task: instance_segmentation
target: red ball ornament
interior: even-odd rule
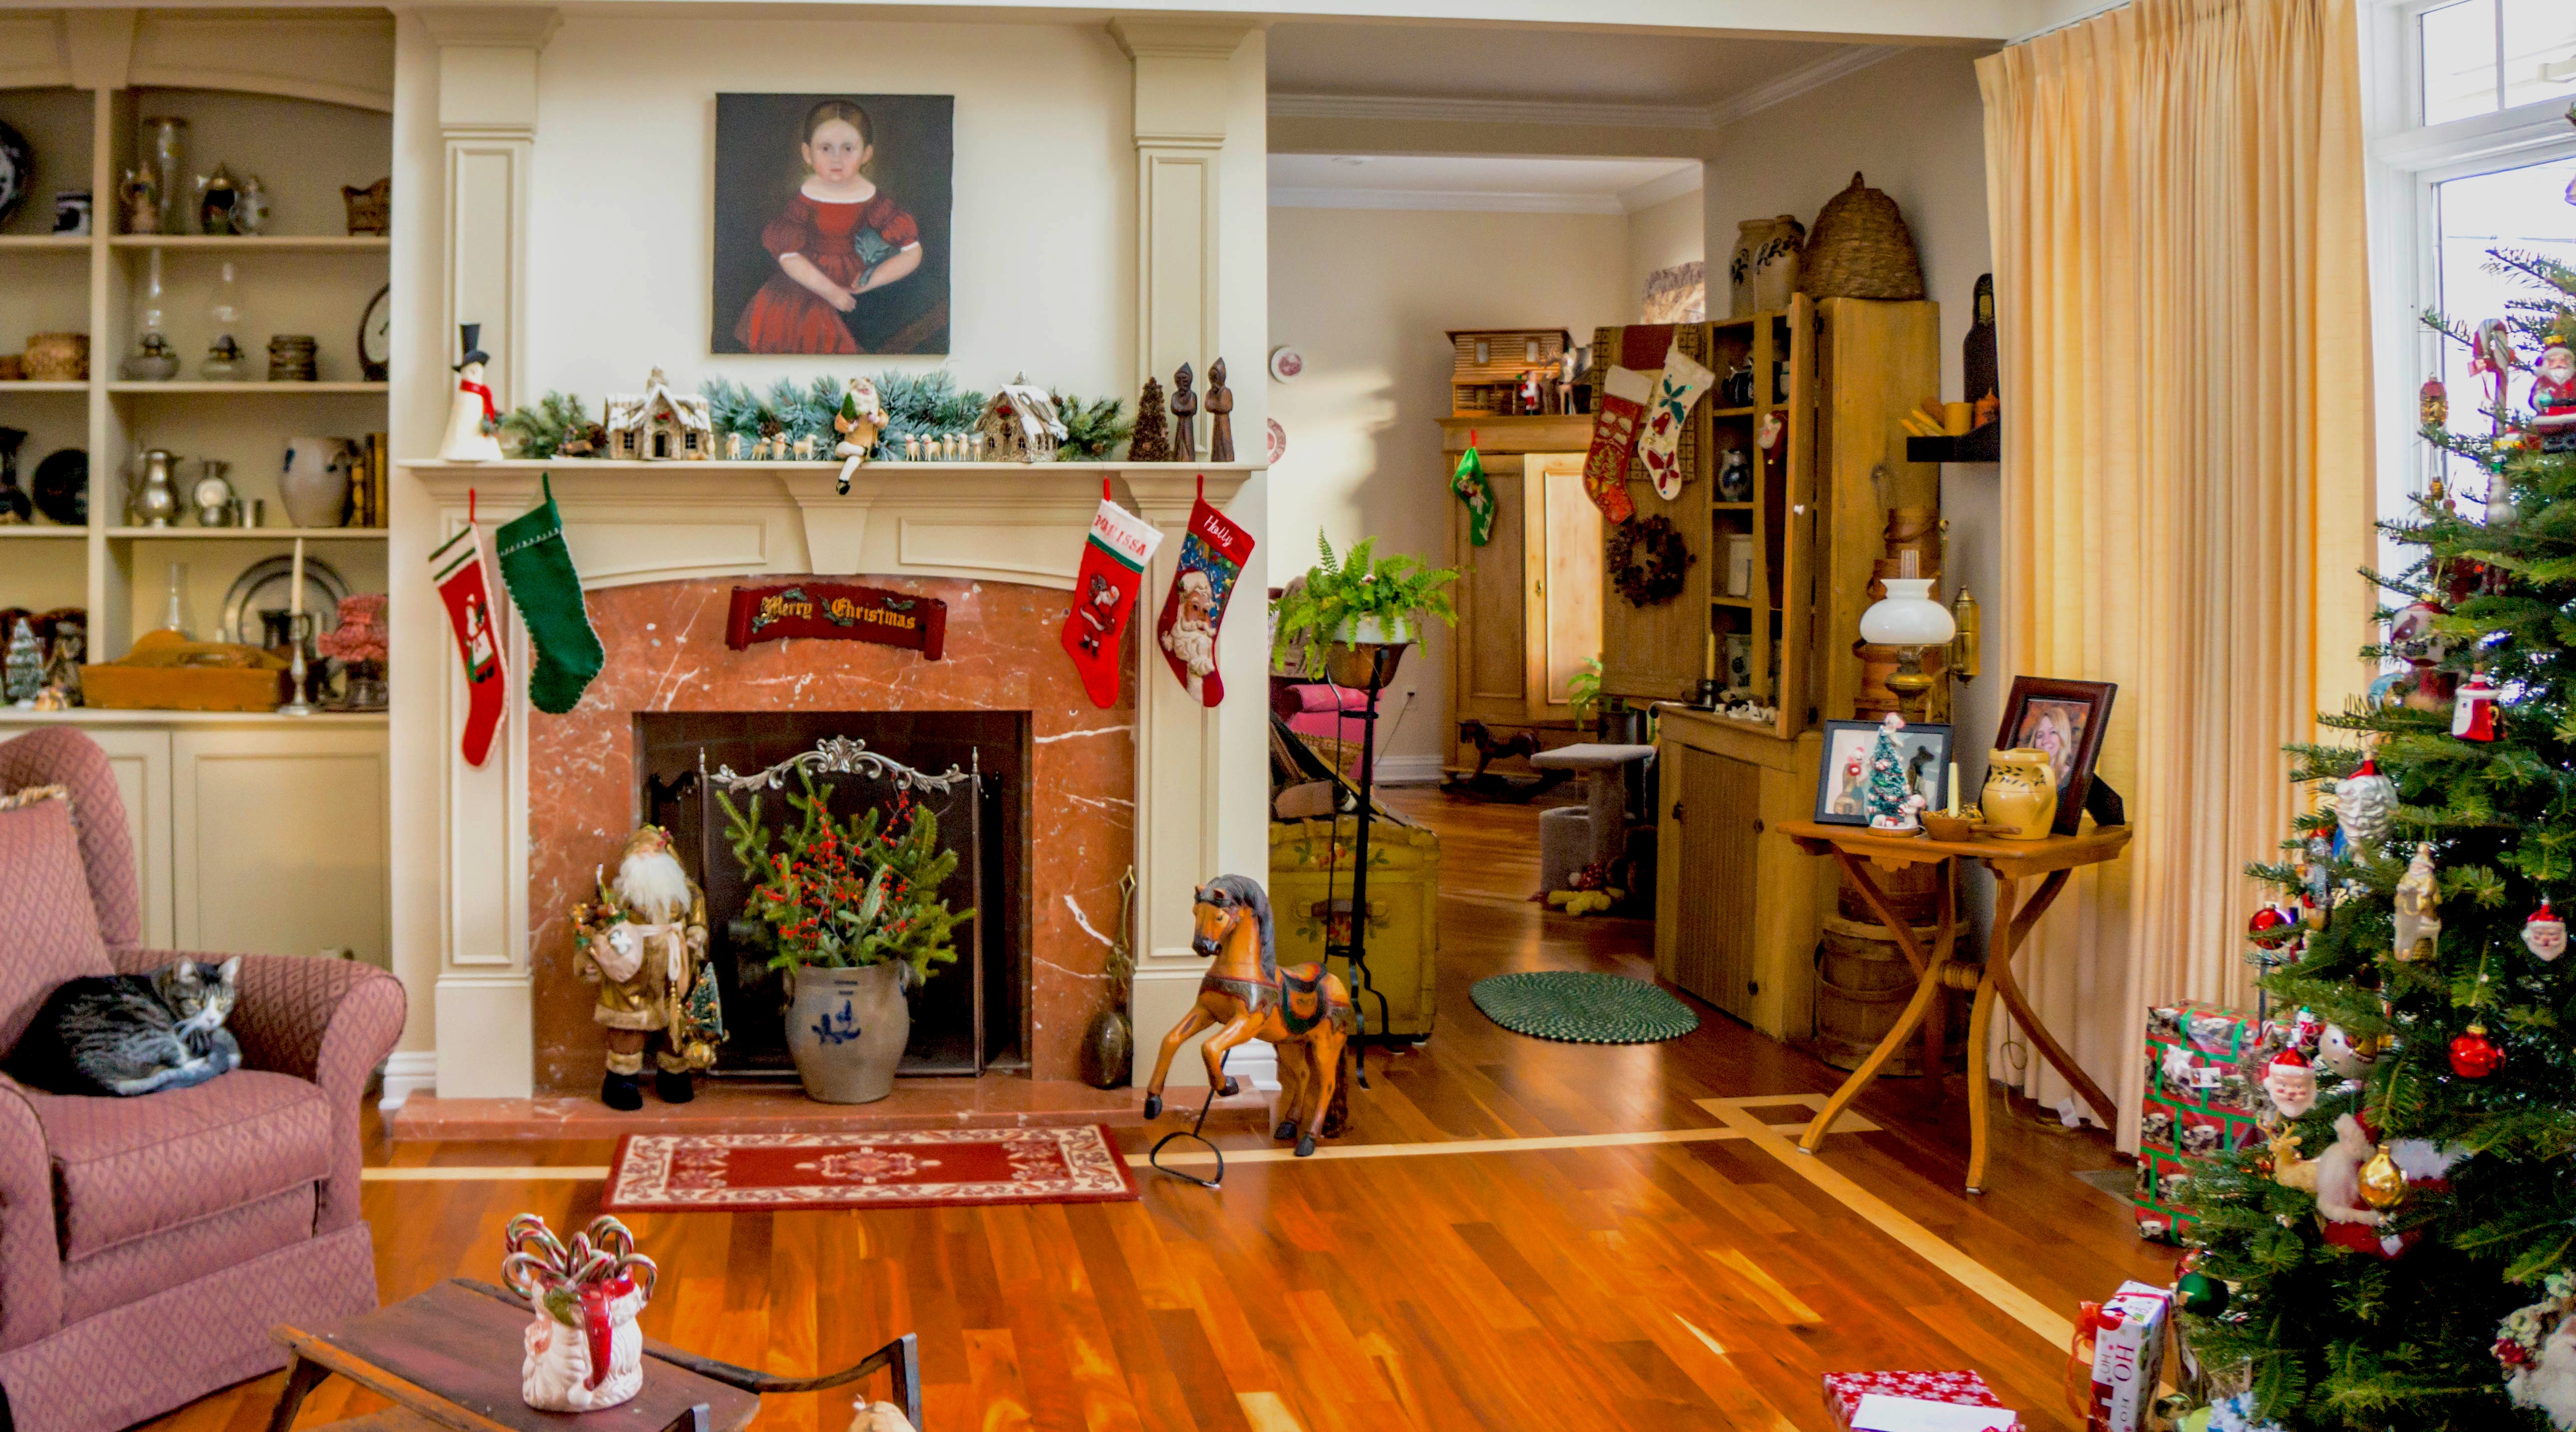
[[[2464,1033],[2452,1039],[2449,1050],[2450,1064],[2455,1073],[2463,1078],[2482,1079],[2492,1074],[2504,1062],[2504,1050],[2490,1039],[2483,1025],[2472,1024]]]
[[[2268,903],[2256,911],[2249,921],[2249,935],[2259,937],[2273,931],[2285,928],[2296,923],[2295,919],[2286,912],[2276,903]]]

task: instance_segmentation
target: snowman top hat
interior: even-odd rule
[[[468,364],[488,364],[491,356],[482,350],[479,343],[480,323],[460,323],[460,346],[463,354],[452,371],[459,371]]]

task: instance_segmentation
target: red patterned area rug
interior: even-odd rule
[[[609,1211],[740,1211],[1126,1201],[1139,1197],[1128,1168],[1105,1127],[1092,1125],[1027,1129],[889,1131],[870,1134],[630,1134],[621,1138],[602,1204]]]

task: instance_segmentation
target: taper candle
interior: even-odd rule
[[[1946,813],[1954,817],[1960,814],[1960,778],[1958,764],[1953,760],[1948,766],[1947,789],[1948,799]]]
[[[291,581],[291,617],[299,618],[304,614],[305,560],[305,539],[299,536],[295,541],[292,564]]]

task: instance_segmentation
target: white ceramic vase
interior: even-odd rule
[[[645,1293],[632,1287],[607,1302],[607,1372],[593,1385],[591,1341],[583,1328],[559,1322],[540,1302],[523,1337],[523,1399],[531,1408],[552,1412],[587,1412],[619,1405],[635,1397],[643,1381],[641,1332],[636,1320],[647,1299]]]
[[[283,504],[292,525],[301,528],[327,528],[345,525],[350,492],[349,441],[338,437],[301,436],[290,438],[279,483]]]

